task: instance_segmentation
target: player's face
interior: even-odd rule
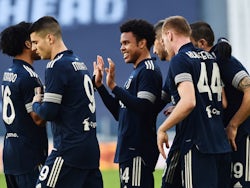
[[[31,56],[33,60],[40,60],[42,58],[36,53],[37,52],[33,50]]]
[[[168,54],[166,50],[165,52],[163,41],[161,35],[162,34],[157,34],[156,37],[155,42],[154,40],[153,53],[156,54],[159,58],[159,59],[163,61],[166,60],[167,60]]]
[[[32,44],[30,40],[27,40],[25,43],[26,47],[31,50],[31,59],[34,60],[40,60],[41,59],[39,55],[37,54],[36,53],[33,49],[32,51]]]
[[[170,60],[175,54],[173,49],[171,43],[169,36],[169,32],[165,31],[163,32],[162,33],[162,38],[164,50],[168,55],[167,54],[166,60]]]
[[[36,52],[41,58],[42,59],[51,59],[51,47],[50,43],[49,34],[48,34],[44,36],[36,32],[34,32],[30,34],[32,45],[32,50]]]
[[[124,59],[126,63],[131,63],[136,64],[141,54],[141,50],[138,45],[138,42],[137,42],[135,37],[132,32],[125,32],[121,34],[120,41],[121,45],[120,49]]]

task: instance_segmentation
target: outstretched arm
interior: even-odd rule
[[[115,94],[116,98],[120,100],[127,108],[130,108],[137,112],[142,113],[151,113],[154,109],[154,102],[156,101],[151,101],[147,98],[143,98],[143,97],[137,95],[137,96],[132,95],[126,90],[118,86],[117,85],[115,81],[115,65],[113,61],[109,58],[108,57],[109,67],[110,68],[105,68],[105,70],[107,74],[106,78],[106,82],[109,87],[112,91],[113,94]],[[151,77],[152,72],[146,72],[144,75],[148,76],[149,73]],[[152,93],[148,92],[149,95],[153,95]],[[149,111],[149,109],[152,109],[152,111]]]

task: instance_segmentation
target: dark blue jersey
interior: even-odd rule
[[[246,69],[236,58],[232,56],[231,58],[226,61],[222,61],[218,62],[219,67],[221,71],[221,77],[225,86],[225,90],[228,103],[228,106],[224,111],[223,117],[224,121],[224,125],[227,126],[229,122],[240,107],[243,97],[243,92],[237,89],[240,82],[243,78],[247,76],[249,77],[249,74]],[[237,135],[237,139],[240,139],[242,135],[249,134],[250,134],[250,118],[248,118],[248,119],[244,121],[240,127],[239,127]],[[214,48],[212,48],[212,51],[214,51]]]
[[[171,94],[173,104],[177,104],[180,99],[177,89],[179,83],[186,81],[193,82],[196,96],[196,105],[192,112],[181,122],[177,125],[176,130],[175,146],[181,147],[182,152],[186,152],[194,145],[203,153],[224,153],[230,151],[230,146],[225,133],[221,115],[222,111],[222,85],[218,66],[214,58],[210,53],[196,49],[191,43],[189,43],[181,47],[177,55],[171,59],[168,76],[169,82],[169,90]]]
[[[47,138],[46,127],[38,127],[34,122],[29,113],[32,111],[32,102],[34,94],[34,89],[37,87],[43,87],[36,73],[31,65],[21,60],[14,59],[11,67],[4,72],[2,83],[2,92],[3,100],[2,115],[6,130],[4,141],[3,157],[4,171],[7,174],[12,174],[17,175],[25,173],[34,169],[38,164],[43,164],[47,156],[48,148],[48,142]]]
[[[161,72],[157,64],[154,63],[152,59],[146,59],[140,62],[130,75],[123,88],[116,86],[112,91],[116,98],[112,98],[107,92],[103,86],[98,90],[105,104],[114,116],[119,121],[118,136],[118,141],[116,150],[115,161],[121,163],[136,156],[140,156],[150,168],[154,169],[156,163],[159,155],[157,147],[156,130],[156,122],[161,94],[162,82],[162,77]]]
[[[65,163],[71,166],[84,169],[98,168],[100,155],[99,146],[96,135],[96,109],[93,85],[88,71],[86,65],[75,56],[72,51],[68,50],[58,54],[51,62],[48,62],[45,73],[45,86],[46,86],[43,103],[34,103],[33,106],[34,110],[45,119],[52,121],[52,129],[54,145],[55,154],[62,157],[64,159]]]

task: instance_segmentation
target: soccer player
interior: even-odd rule
[[[176,134],[171,149],[174,151],[168,160],[170,162],[164,174],[162,181],[162,187],[208,188],[211,187],[217,188],[224,187],[229,187],[230,173],[230,153],[231,149],[225,133],[221,115],[222,111],[222,85],[218,66],[214,58],[210,53],[198,49],[193,46],[190,40],[191,30],[189,24],[183,16],[172,16],[165,19],[162,29],[162,34],[165,50],[175,52],[175,56],[171,59],[168,76],[169,86],[172,102],[176,105],[174,109],[167,119],[162,123],[158,129],[157,135],[158,147],[162,155],[166,158],[163,148],[164,142],[168,147],[168,140],[166,131],[176,125]],[[175,177],[175,170],[181,171],[181,176],[179,172]]]
[[[1,32],[0,41],[0,47],[3,54],[13,57],[13,64],[4,72],[1,86],[2,92],[2,116],[6,131],[4,139],[3,157],[3,161],[6,183],[8,188],[15,188],[20,187],[31,188],[35,187],[37,178],[41,167],[44,163],[48,153],[48,142],[45,121],[38,116],[32,109],[32,102],[36,87],[37,88],[44,88],[38,76],[32,67],[34,60],[41,59],[32,50],[31,45],[32,47],[28,29],[32,23],[21,22],[19,24],[8,27]]]
[[[42,102],[39,94],[34,97],[33,102],[33,110],[44,119],[52,122],[52,130],[54,145],[53,149],[40,173],[37,183],[37,187],[53,187],[64,188],[75,187],[103,188],[102,176],[99,169],[99,163],[100,157],[99,144],[96,135],[96,109],[93,85],[86,65],[70,50],[68,50],[63,41],[61,28],[58,22],[55,18],[48,16],[44,16],[33,23],[30,30],[31,35],[32,47],[42,59],[50,59],[46,67],[45,74],[45,88],[44,98]]]
[[[162,27],[164,23],[164,20],[159,20],[154,26],[155,35],[155,39],[153,49],[153,53],[157,55],[161,61],[170,61],[170,59],[174,56],[174,52],[170,52],[172,53],[170,55],[164,48],[164,46],[162,38]]]
[[[132,64],[134,69],[129,76],[123,88],[117,85],[115,79],[115,65],[112,60],[108,57],[109,68],[106,68],[106,83],[114,96],[110,94],[102,83],[102,79],[104,67],[104,62],[101,56],[97,56],[97,63],[94,63],[95,77],[95,84],[100,95],[104,103],[117,121],[119,121],[118,136],[118,140],[115,157],[115,162],[119,163],[121,188],[130,188],[135,187],[154,188],[154,180],[153,173],[159,154],[157,149],[156,126],[156,121],[158,113],[158,105],[161,97],[162,79],[161,71],[158,66],[151,57],[150,51],[155,39],[155,34],[153,25],[142,19],[133,19],[123,23],[120,27],[121,34],[120,39],[121,46],[120,49],[126,64]]]
[[[161,61],[170,61],[170,60],[174,55],[174,51],[168,52],[164,49],[164,45],[162,39],[162,27],[164,23],[164,20],[159,20],[154,26],[155,35],[155,39],[153,49],[153,53],[157,55]],[[175,106],[170,103],[171,101],[168,89],[167,82],[165,82],[163,87],[162,90],[161,98],[162,100],[159,111],[161,111],[169,102],[169,104],[165,110],[164,109],[164,114],[167,116],[171,113]]]
[[[194,44],[198,47],[215,54],[219,59],[218,64],[221,71],[221,77],[225,86],[225,90],[227,98],[228,103],[228,107],[224,110],[223,115],[224,125],[225,125],[228,137],[234,151],[232,154],[232,164],[231,187],[250,187],[250,165],[249,161],[250,157],[249,149],[250,149],[249,143],[250,139],[250,117],[249,119],[250,111],[250,79],[249,74],[244,66],[233,56],[227,59],[223,57],[221,61],[221,55],[218,50],[218,44],[213,47],[214,39],[214,35],[213,31],[211,27],[208,23],[204,22],[195,22],[190,25],[192,30],[191,38]],[[222,41],[226,42],[224,38]]]

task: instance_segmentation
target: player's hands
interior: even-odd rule
[[[234,151],[237,151],[237,146],[235,141],[237,133],[238,127],[236,126],[234,126],[230,124],[228,124],[227,128],[226,126],[226,131],[228,139]]]
[[[108,57],[109,68],[105,68],[105,71],[107,75],[106,76],[106,83],[111,90],[113,90],[116,85],[115,78],[115,65],[113,61],[109,58]]]
[[[160,152],[164,159],[166,159],[166,155],[164,149],[164,144],[166,144],[166,147],[169,148],[168,137],[167,133],[165,131],[161,130],[161,128],[160,126],[157,132],[157,143],[159,152]]]
[[[225,38],[222,37],[218,39],[215,50],[217,51],[217,58],[220,60],[226,60],[230,58],[231,56],[232,51],[232,47],[228,40]]]
[[[101,86],[103,83],[104,66],[104,61],[102,57],[98,55],[97,57],[97,61],[95,62],[93,62],[94,74],[93,72],[94,76],[94,84],[97,88]]]
[[[41,87],[36,87],[34,93],[35,91],[35,96],[33,98],[32,104],[36,102],[40,102],[38,103],[42,102],[44,94],[43,95],[43,91]]]

